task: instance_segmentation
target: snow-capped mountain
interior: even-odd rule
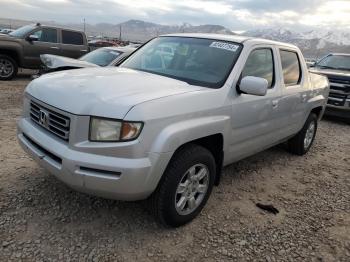
[[[331,52],[345,52],[350,53],[350,32],[346,31],[336,30],[332,31],[324,30],[314,30],[302,32],[293,31],[288,29],[280,28],[270,28],[268,29],[260,29],[247,31],[244,33],[245,35],[269,39],[285,42],[288,42],[297,45],[303,51],[306,56],[316,58]]]
[[[328,42],[335,44],[342,45],[350,45],[350,32],[347,32],[338,30],[334,31],[318,30],[311,30],[313,31],[309,31],[298,34],[302,37],[306,39],[321,39]]]
[[[243,33],[245,35],[275,40],[294,44],[300,47],[306,56],[312,58],[316,58],[331,52],[343,52],[350,53],[350,30],[347,31],[339,29],[333,30],[319,29],[302,32],[287,28],[270,28],[264,29],[249,30]],[[131,20],[118,24],[102,23],[93,25],[91,24],[86,24],[86,31],[88,35],[99,36],[119,37],[121,35],[124,40],[143,42],[161,34],[176,33],[180,32],[230,34],[236,34],[224,26],[211,24],[203,25],[192,25],[188,23],[184,23],[177,25],[164,25],[138,20]],[[54,25],[61,25],[82,30],[83,24],[61,24],[51,21],[43,21],[43,24]],[[34,21],[16,20],[12,19],[12,26],[16,28],[33,22]],[[0,19],[0,27],[8,27],[8,19]]]
[[[130,20],[123,23],[113,26],[114,32],[118,30],[121,26],[122,30],[122,35],[124,39],[133,40],[144,41],[161,34],[177,33],[181,32],[190,33],[194,32],[199,33],[210,33],[231,34],[235,34],[228,29],[222,26],[209,24],[196,26],[188,23],[184,23],[179,25],[164,25],[137,20]]]

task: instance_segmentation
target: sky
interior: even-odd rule
[[[243,31],[258,28],[281,27],[303,30],[314,28],[334,28],[350,31],[350,0],[222,0],[135,0],[0,0],[0,18],[25,19],[47,21],[55,21],[59,23],[81,23],[85,17],[87,23],[93,24],[100,23],[111,23],[116,24],[131,19],[136,19],[163,24],[176,24],[189,23],[194,25],[205,24],[215,24],[222,25],[234,31]]]

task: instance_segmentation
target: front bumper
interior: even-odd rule
[[[345,119],[350,120],[350,107],[346,106],[336,106],[327,104],[326,110],[325,111],[325,115],[327,116],[331,116]]]
[[[129,201],[145,199],[154,191],[173,153],[148,153],[146,158],[121,158],[90,153],[74,150],[67,144],[54,137],[44,130],[32,123],[30,119],[25,118],[21,118],[18,124],[18,140],[23,149],[41,166],[57,177],[60,180],[72,188],[78,191],[106,198]]]

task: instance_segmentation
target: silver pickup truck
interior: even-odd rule
[[[301,156],[309,150],[315,137],[318,122],[324,111],[330,86],[326,77],[308,72],[304,59],[299,49],[292,45],[265,40],[235,36],[204,34],[175,34],[155,38],[135,52],[118,68],[92,68],[58,72],[45,75],[31,82],[25,90],[23,115],[18,124],[18,140],[22,147],[44,168],[71,187],[79,191],[108,198],[128,201],[147,199],[151,209],[160,221],[170,226],[180,226],[190,221],[199,214],[210,196],[213,186],[219,183],[222,167],[278,144],[286,142],[290,151]]]

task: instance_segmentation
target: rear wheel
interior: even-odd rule
[[[10,80],[17,75],[18,70],[18,66],[15,60],[10,57],[6,55],[0,55],[0,80]]]
[[[302,155],[306,154],[309,150],[314,140],[316,134],[317,128],[317,115],[313,113],[311,113],[305,123],[302,129],[292,138],[288,141],[288,147],[290,152],[298,155]]]
[[[175,227],[183,225],[194,219],[200,212],[206,203],[211,193],[214,183],[216,170],[214,157],[207,149],[196,145],[188,145],[178,151],[171,160],[156,190],[152,195],[150,199],[150,206],[157,219],[162,223],[169,226]]]

